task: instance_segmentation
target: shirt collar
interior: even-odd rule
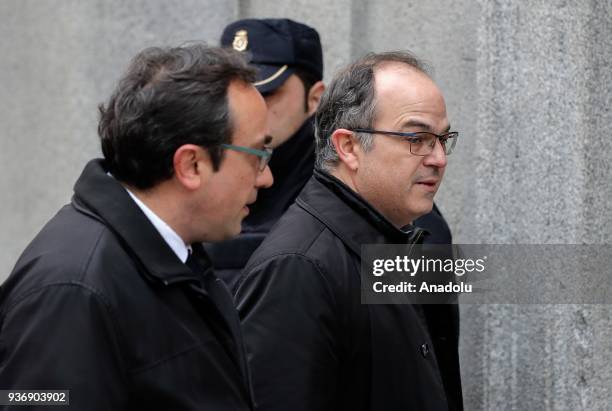
[[[139,269],[139,273],[148,280],[159,281],[166,285],[197,279],[193,272],[175,253],[127,191],[116,179],[109,176],[103,159],[95,159],[87,163],[74,186],[74,195],[71,201],[71,205],[75,210],[100,222],[115,236],[124,250],[133,258]]]
[[[136,204],[142,211],[152,224],[157,230],[168,245],[182,262],[185,263],[191,251],[191,246],[187,246],[179,235],[166,223],[158,216],[145,204],[128,189],[124,187],[130,196]]]

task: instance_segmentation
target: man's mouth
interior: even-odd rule
[[[414,184],[416,184],[430,191],[431,191],[435,190],[439,181],[438,179],[434,178],[430,178],[426,179],[419,180]]]

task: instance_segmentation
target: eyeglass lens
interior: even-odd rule
[[[269,155],[259,157],[259,171],[264,171],[267,165],[268,165],[272,155],[272,149],[266,147],[264,150]]]
[[[417,137],[409,138],[411,154],[424,156],[430,154],[434,149],[436,141],[438,138],[446,155],[451,154],[451,153],[456,141],[455,135],[446,135],[443,137],[439,137],[435,134],[424,132],[420,132]]]

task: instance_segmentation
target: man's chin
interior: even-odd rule
[[[413,210],[412,219],[410,223],[410,224],[414,224],[414,221],[421,217],[422,217],[432,212],[433,206],[433,201],[430,202],[426,203],[425,203],[417,210]]]
[[[224,239],[224,240],[228,240],[237,237],[240,233],[242,228],[240,222],[236,227],[232,227],[232,228],[231,232],[229,229]]]
[[[431,200],[428,204],[428,205],[424,207],[423,211],[419,217],[421,217],[428,214],[432,212],[433,206],[433,195],[431,199]]]
[[[241,231],[241,225],[242,217],[238,222],[234,223],[231,227],[227,225],[213,233],[211,232],[206,233],[206,238],[199,241],[204,242],[208,242],[212,243],[216,242],[220,242],[233,239],[239,235]]]

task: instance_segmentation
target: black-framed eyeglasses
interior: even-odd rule
[[[357,128],[349,131],[376,134],[380,134],[403,138],[410,143],[410,151],[412,155],[426,156],[432,152],[436,142],[436,140],[439,140],[446,155],[450,155],[455,147],[459,133],[457,132],[450,132],[439,135],[428,132],[404,132],[384,131],[369,129],[364,129]]]
[[[270,160],[273,153],[273,148],[266,146],[261,150],[243,146],[239,146],[230,144],[221,144],[221,148],[230,149],[236,151],[248,153],[259,157],[258,171],[264,171]]]

